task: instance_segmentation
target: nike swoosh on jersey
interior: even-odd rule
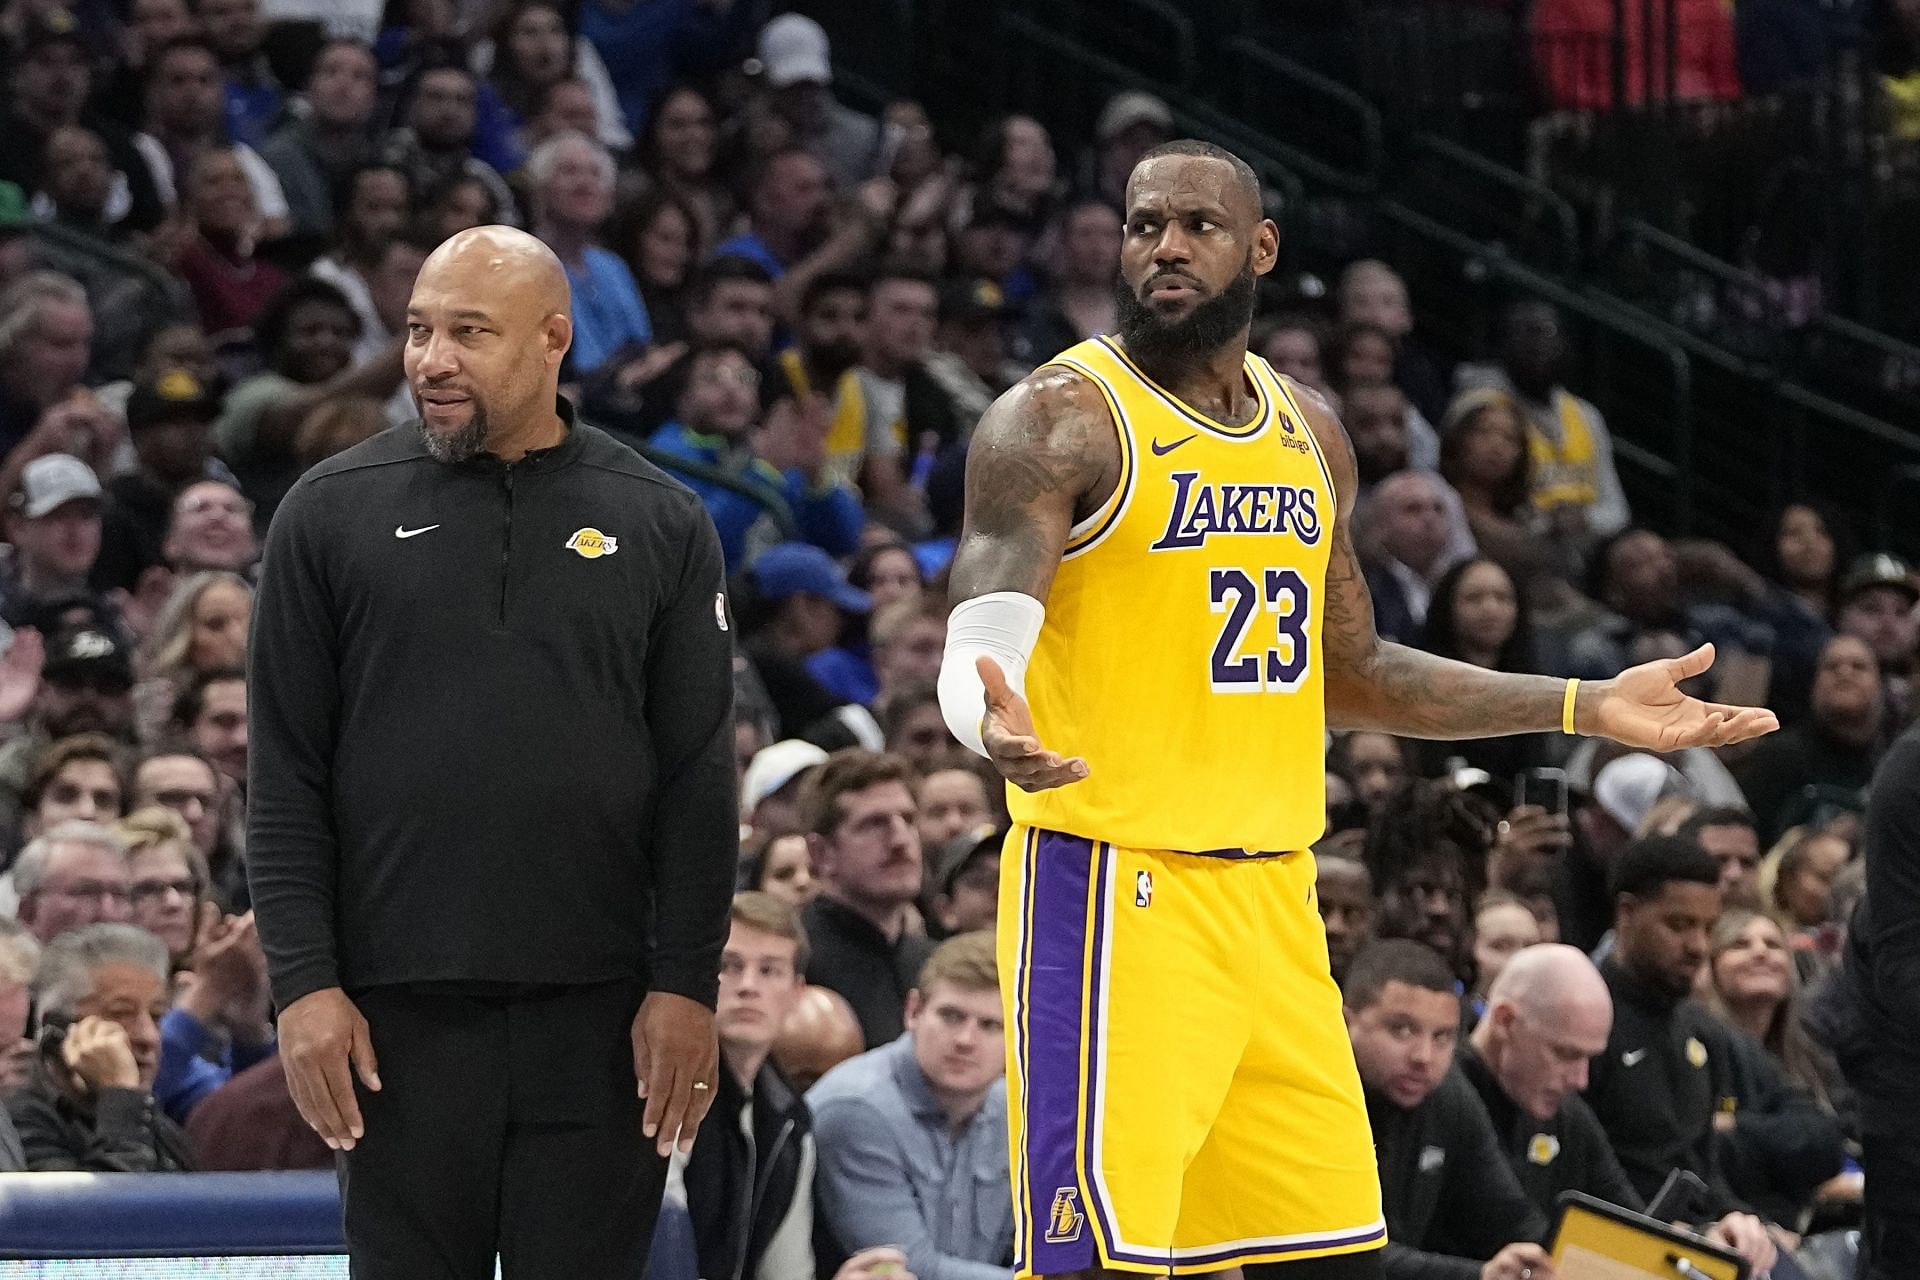
[[[440,523],[411,530],[407,529],[403,526],[396,526],[395,537],[399,539],[408,539],[441,527]]]
[[[1150,447],[1153,454],[1157,456],[1164,456],[1195,438],[1195,435],[1190,435],[1162,446],[1156,437],[1151,443]]]
[[[1623,1052],[1621,1059],[1623,1064],[1628,1067],[1635,1066],[1646,1057],[1648,1050],[1644,1048],[1638,1050]]]

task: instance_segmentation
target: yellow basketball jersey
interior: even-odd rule
[[[1260,409],[1250,424],[1232,428],[1200,414],[1148,379],[1115,343],[1094,338],[1050,362],[1079,371],[1101,387],[1118,432],[1123,472],[1111,500],[1074,527],[1046,605],[1047,615],[1027,673],[1026,690],[1038,735],[1050,749],[1087,759],[1090,777],[1062,788],[1033,794],[1009,789],[1014,821],[1137,848],[1232,854],[1290,851],[1307,847],[1324,832],[1324,703],[1320,637],[1325,572],[1336,511],[1335,493],[1316,442],[1286,384],[1261,358],[1248,355],[1245,372]]]

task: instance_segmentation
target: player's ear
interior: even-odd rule
[[[573,327],[570,317],[564,313],[556,312],[547,317],[544,329],[547,361],[557,367],[564,358],[571,345],[573,337]]]
[[[905,1021],[910,1024],[919,1016],[924,1003],[920,992],[917,988],[909,991],[906,1001],[905,1010]]]
[[[830,848],[824,837],[816,833],[806,833],[805,838],[807,845],[812,875],[817,878],[827,872],[830,862]]]
[[[1267,275],[1277,265],[1280,247],[1280,233],[1275,223],[1270,219],[1263,219],[1257,227],[1253,246],[1251,266],[1256,275]]]

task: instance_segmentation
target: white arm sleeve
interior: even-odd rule
[[[959,603],[949,614],[946,646],[938,683],[939,700],[946,724],[961,744],[982,757],[987,755],[980,730],[985,713],[984,687],[976,668],[976,659],[983,655],[993,658],[1005,674],[1010,688],[1024,696],[1025,672],[1045,619],[1045,607],[1039,600],[1019,592],[994,592]]]

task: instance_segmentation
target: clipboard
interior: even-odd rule
[[[1548,1250],[1555,1263],[1558,1280],[1751,1280],[1751,1269],[1739,1255],[1683,1230],[1572,1190],[1559,1197],[1559,1208]]]

